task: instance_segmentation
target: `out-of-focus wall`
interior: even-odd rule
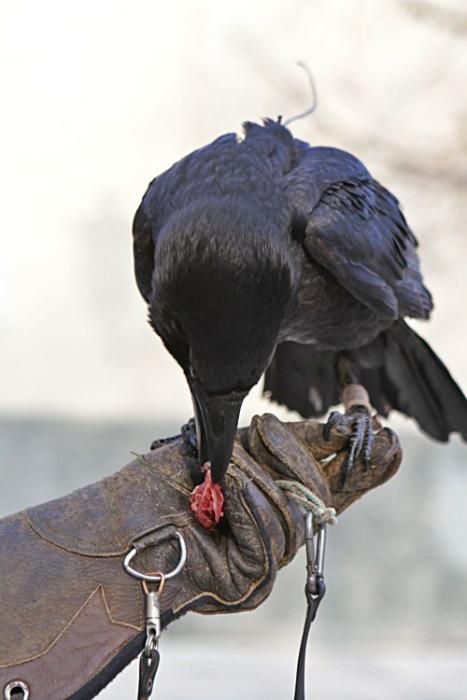
[[[204,0],[167,3],[121,0],[72,3],[25,0],[0,6],[1,143],[1,177],[0,342],[2,357],[0,411],[112,416],[180,417],[191,409],[181,374],[145,322],[145,309],[133,281],[130,239],[131,218],[149,180],[184,154],[224,132],[239,130],[242,120],[300,112],[311,100],[305,76],[294,64],[298,58],[308,61],[319,89],[320,108],[312,118],[294,124],[294,133],[314,143],[338,145],[362,157],[372,172],[398,195],[420,240],[425,275],[437,303],[432,322],[422,329],[463,384],[467,387],[467,319],[464,310],[467,287],[462,259],[467,254],[465,189],[467,181],[466,82],[465,6],[461,1],[430,4],[413,1],[330,0],[215,3]],[[256,398],[246,405],[247,414],[256,407]]]

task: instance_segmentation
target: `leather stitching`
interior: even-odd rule
[[[48,646],[44,650],[25,659],[13,662],[0,666],[1,669],[5,669],[18,666],[40,658],[45,655],[56,645],[82,613],[90,601],[96,594],[100,592],[103,601],[104,607],[111,623],[114,624],[132,629],[140,633],[141,629],[130,623],[117,620],[111,614],[106,598],[104,588],[102,584],[99,584],[91,593],[65,626]],[[115,653],[112,649],[112,655]]]

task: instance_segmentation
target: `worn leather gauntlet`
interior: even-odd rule
[[[144,596],[140,583],[125,572],[122,560],[133,547],[138,551],[132,563],[141,572],[167,571],[175,567],[180,553],[174,531],[182,532],[187,548],[187,561],[181,573],[167,582],[161,595],[162,626],[189,610],[204,613],[221,613],[256,608],[270,593],[278,568],[288,564],[304,541],[304,517],[299,507],[277,482],[290,479],[304,485],[339,513],[362,494],[389,479],[400,465],[401,453],[395,434],[383,429],[376,435],[371,468],[356,465],[343,489],[340,476],[350,432],[345,419],[332,430],[329,441],[324,440],[321,422],[312,421],[284,424],[270,414],[254,418],[249,428],[239,431],[224,487],[224,519],[216,531],[203,530],[190,511],[189,499],[198,465],[181,437],[135,460],[114,475],[62,498],[0,520],[0,692],[8,692],[13,700],[21,699],[21,682],[29,692],[29,700],[91,699],[142,649],[144,642]]]

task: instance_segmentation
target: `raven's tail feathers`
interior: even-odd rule
[[[447,441],[451,433],[458,432],[467,440],[467,400],[444,365],[424,340],[404,322],[400,320],[378,336],[376,340],[363,348],[347,353],[353,361],[356,375],[369,392],[371,402],[380,415],[387,416],[391,410],[397,410],[416,420],[422,430],[439,441]],[[315,417],[323,415],[333,405],[339,403],[340,392],[335,368],[338,353],[316,350],[310,346],[287,342],[278,346],[271,364],[266,373],[264,389],[272,399],[298,412],[304,417]]]
[[[266,371],[264,382],[264,393],[273,401],[286,406],[291,410],[295,411],[305,418],[319,417],[325,414],[330,407],[340,402],[340,391],[337,383],[335,370],[336,352],[329,352],[317,351],[312,346],[291,342],[284,342],[278,346],[271,363]]]
[[[399,321],[383,334],[384,356],[384,365],[378,369],[378,376],[383,385],[383,393],[389,406],[415,419],[421,428],[431,436],[443,442],[448,441],[450,433],[459,432],[467,441],[467,400],[445,366],[425,341],[403,321]]]

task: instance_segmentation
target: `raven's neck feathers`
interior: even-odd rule
[[[293,294],[296,282],[294,261],[290,249],[290,239],[285,238],[284,229],[263,215],[257,208],[231,198],[224,200],[204,201],[188,207],[174,215],[159,236],[155,254],[154,301],[150,308],[151,323],[185,371],[194,369],[201,375],[206,386],[214,384],[213,391],[232,389],[247,390],[257,381],[264,370],[275,347],[280,326]]]

